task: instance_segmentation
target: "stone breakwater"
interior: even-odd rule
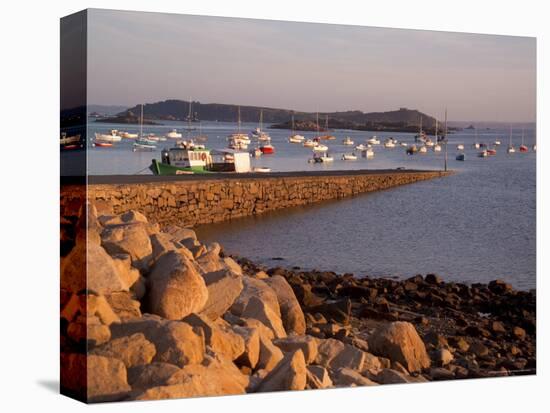
[[[443,176],[448,173],[433,171],[397,171],[366,171],[365,173],[333,174],[328,173],[314,176],[298,173],[292,175],[284,174],[265,177],[211,178],[172,180],[145,182],[141,182],[118,184],[92,184],[88,186],[88,199],[96,204],[100,211],[119,214],[132,210],[136,210],[147,215],[149,219],[163,225],[174,223],[185,226],[191,226],[219,222],[240,217],[260,214],[278,209],[306,205],[327,200],[338,199]],[[64,187],[61,202],[62,214],[74,199],[82,195],[78,188]]]
[[[89,402],[173,398],[402,383],[534,373],[536,367],[535,348],[535,297],[533,293],[516,291],[502,281],[470,286],[445,282],[435,275],[417,276],[405,281],[378,279],[356,279],[351,274],[263,268],[247,260],[228,257],[218,243],[202,244],[191,229],[170,225],[162,229],[138,211],[128,211],[122,214],[102,214],[91,204],[86,214],[64,216],[62,220],[61,295],[61,386],[63,392]]]

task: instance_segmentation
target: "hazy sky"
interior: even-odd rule
[[[406,30],[306,23],[99,10],[91,9],[89,15],[88,59],[89,103],[126,105],[170,99],[193,99],[205,103],[229,103],[283,108],[308,111],[340,111],[344,110],[383,111],[406,107],[423,111],[442,119],[444,107],[448,107],[450,120],[534,121],[536,98],[536,43],[534,38]]]

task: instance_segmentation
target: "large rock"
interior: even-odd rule
[[[283,352],[276,346],[272,343],[270,339],[265,336],[260,335],[260,352],[259,359],[257,364],[257,368],[269,372],[275,368],[278,364],[284,357]]]
[[[191,313],[201,311],[208,300],[208,291],[204,281],[197,271],[193,263],[186,257],[180,253],[175,251],[170,251],[162,256],[155,265],[148,279],[149,299],[149,303],[151,312],[168,319],[175,320],[180,319]]]
[[[167,385],[151,388],[140,394],[135,397],[138,400],[153,400],[169,398],[176,398],[206,396],[214,396],[238,394],[244,394],[248,381],[237,369],[233,369],[224,363],[213,362],[208,365],[190,365],[185,367],[174,374],[166,381]]]
[[[269,391],[300,390],[305,389],[307,378],[307,370],[304,356],[301,350],[297,350],[296,352],[286,355],[279,363],[265,378],[257,388],[256,391],[260,392]]]
[[[328,372],[326,368],[318,365],[312,365],[307,367],[307,388],[314,389],[321,389],[333,387],[333,383]]]
[[[245,309],[252,297],[256,298],[265,303],[278,318],[282,317],[277,296],[271,287],[270,287],[262,280],[249,277],[243,277],[243,288],[239,296],[231,307],[230,311],[237,316],[242,316]]]
[[[373,354],[389,358],[392,361],[400,362],[409,372],[417,372],[425,368],[429,368],[431,363],[424,344],[413,325],[407,322],[394,322],[383,325],[375,330],[368,340],[369,346]]]
[[[240,355],[236,361],[237,365],[245,366],[254,369],[259,361],[260,353],[260,334],[257,328],[253,328],[241,326],[233,326],[233,331],[238,334],[243,338],[245,347],[244,352]]]
[[[317,342],[313,337],[309,336],[298,336],[292,335],[285,338],[279,339],[274,340],[273,343],[280,348],[283,352],[288,353],[293,353],[298,349],[302,350],[307,364],[313,363],[316,358],[318,353]]]
[[[184,322],[192,326],[196,332],[204,336],[206,345],[212,348],[216,353],[224,355],[231,360],[235,360],[245,352],[245,342],[243,338],[228,327],[222,324],[216,324],[207,317],[196,314],[191,314],[181,320]]]
[[[118,359],[122,361],[127,368],[150,363],[155,355],[156,351],[155,346],[149,341],[145,337],[142,333],[137,333],[130,336],[121,337],[110,341],[102,346],[94,348],[90,353],[91,354]]]
[[[352,346],[335,339],[328,339],[324,340],[319,340],[317,360],[315,360],[316,364],[335,370],[342,368],[347,368],[358,371],[362,370],[367,358],[366,353]]]
[[[363,376],[359,373],[354,370],[347,368],[338,368],[333,375],[333,379],[336,386],[366,386],[376,385],[378,384],[369,379]]]
[[[100,345],[108,341],[111,337],[110,329],[107,325],[103,324],[97,316],[86,316],[82,314],[78,316],[75,320],[68,324],[67,329],[67,336],[72,340],[77,343],[85,344],[89,347]]]
[[[138,365],[129,369],[128,370],[128,383],[131,385],[133,389],[144,389],[152,387],[161,386],[165,385],[170,377],[180,370],[180,368],[172,364],[155,362],[150,364]]]
[[[165,253],[171,251],[178,251],[184,255],[189,259],[192,260],[193,256],[191,252],[185,247],[172,239],[170,235],[165,233],[157,233],[150,236],[152,251],[152,261],[155,262]]]
[[[279,275],[274,276],[266,279],[263,281],[270,286],[276,294],[281,312],[282,321],[285,329],[288,334],[295,333],[293,334],[301,335],[305,334],[306,328],[306,324],[304,314],[298,301],[291,287],[288,283],[285,278]]]
[[[223,270],[203,275],[208,291],[208,299],[201,313],[214,320],[224,314],[233,304],[242,291],[243,287],[242,276],[228,270]]]
[[[287,336],[283,326],[282,321],[279,316],[267,303],[256,297],[250,297],[244,310],[241,315],[244,318],[251,318],[259,321],[272,330],[276,338],[283,338]]]
[[[132,294],[125,292],[118,292],[109,294],[105,297],[112,310],[117,317],[121,320],[125,321],[131,319],[140,318],[142,314],[141,315],[140,306],[141,306],[140,302],[132,298]]]
[[[118,291],[128,291],[129,287],[125,281],[120,275],[118,266],[108,253],[99,245],[92,243],[88,245],[84,244],[77,244],[66,257],[63,258],[61,264],[61,288],[74,292],[78,292],[86,289],[91,290],[99,294],[107,294]]]
[[[131,389],[127,382],[127,372],[124,364],[119,360],[112,358],[95,355],[89,355],[86,362],[87,370],[87,385],[88,401],[93,402],[100,402],[121,400],[126,397],[128,393]]]
[[[120,225],[110,226],[104,229],[101,235],[102,241],[102,245],[111,255],[120,254],[129,254],[133,265],[139,269],[146,269],[152,257],[152,247],[148,232],[147,225],[139,222],[135,223],[125,224]]]
[[[224,260],[220,257],[216,251],[209,251],[202,255],[196,260],[200,268],[203,273],[215,272],[229,269],[229,267],[225,264]]]
[[[170,363],[182,367],[188,364],[195,364],[199,363],[203,360],[205,352],[205,344],[203,336],[196,333],[190,325],[179,321],[166,321],[154,316],[145,316],[140,319],[130,320],[124,323],[111,325],[111,330],[113,338],[117,338],[125,336],[129,336],[136,333],[142,333],[146,339],[154,344],[156,349],[156,354],[153,359],[154,362],[159,362]]]

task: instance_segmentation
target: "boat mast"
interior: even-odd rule
[[[325,129],[328,134],[328,114],[326,115],[325,124]]]
[[[316,113],[316,137],[318,137],[319,133],[319,115],[317,111]]]
[[[240,106],[238,106],[238,133],[242,132],[241,131],[241,117]]]
[[[140,137],[142,140],[143,136],[143,102],[141,105],[140,126]]]
[[[192,97],[190,97],[189,100],[189,109],[187,119],[188,126],[187,129],[188,133],[188,137],[189,137],[191,130],[191,125],[192,107]]]
[[[259,126],[260,132],[262,131],[263,127],[263,109],[260,109],[260,117]]]
[[[510,125],[509,143],[509,147],[512,147],[512,125]]]
[[[524,127],[522,127],[522,141],[521,139],[522,144],[520,145],[524,146]]]
[[[444,141],[445,149],[444,166],[444,170],[447,171],[447,164],[448,162],[447,157],[448,159],[447,144],[447,108],[445,108],[445,114],[444,133]]]
[[[291,130],[293,136],[294,134],[294,114],[292,114],[291,117]]]

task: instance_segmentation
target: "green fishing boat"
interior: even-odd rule
[[[164,149],[161,154],[161,160],[153,159],[149,169],[156,175],[169,175],[192,174],[198,174],[211,173],[210,168],[213,162],[210,150],[201,145],[182,145],[168,149]]]

